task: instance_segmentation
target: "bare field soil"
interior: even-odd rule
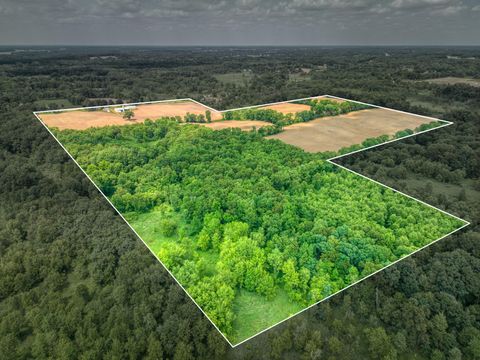
[[[269,109],[274,110],[281,113],[286,114],[290,113],[294,114],[301,111],[310,110],[310,106],[302,104],[286,103],[283,103],[279,104],[270,105],[266,106],[260,108],[262,109]]]
[[[389,110],[375,108],[373,109],[362,110],[342,115],[320,118],[309,122],[294,124],[284,128],[284,131],[278,134],[267,137],[281,140],[289,144],[297,146],[308,152],[337,151],[344,147],[361,143],[366,139],[388,134],[393,135],[398,131],[409,129],[414,129],[422,124],[431,122],[431,120],[417,116],[397,112]]]
[[[334,98],[327,96],[317,96],[319,97],[315,97],[314,99],[319,100],[328,100],[336,102],[341,103],[345,102],[346,100]]]
[[[424,81],[434,84],[445,85],[449,85],[462,84],[469,85],[475,87],[480,87],[480,79],[467,78],[453,77],[442,77],[444,78],[429,79]]]
[[[70,129],[81,130],[93,127],[100,127],[112,125],[127,125],[144,122],[147,118],[154,120],[162,117],[175,116],[179,116],[183,117],[187,112],[195,114],[204,114],[208,108],[202,105],[189,101],[183,101],[181,102],[170,102],[138,105],[134,111],[134,118],[130,120],[123,119],[121,113],[106,112],[101,109],[94,111],[88,111],[84,110],[49,113],[44,113],[38,114],[42,121],[49,127],[56,127],[60,129]],[[211,111],[213,121],[222,119],[222,115],[217,111]]]
[[[167,103],[149,104],[139,105],[135,111],[135,118],[148,118],[153,119],[158,118],[164,116],[183,116],[187,113],[198,114],[205,114],[208,108],[200,104],[193,102],[188,101],[186,102],[177,102]],[[222,119],[222,115],[217,111],[210,110],[211,112],[212,120],[218,120]]]
[[[262,121],[250,120],[227,120],[225,121],[218,121],[210,123],[199,123],[194,125],[199,125],[204,126],[210,128],[214,130],[220,130],[230,128],[239,128],[243,131],[247,131],[252,130],[253,127],[258,128],[256,129],[266,126],[272,125],[271,123]]]

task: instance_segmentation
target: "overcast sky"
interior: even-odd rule
[[[480,45],[480,0],[295,0],[291,1],[265,0],[51,0],[0,0],[0,44],[6,45],[11,44],[124,45],[446,45]]]

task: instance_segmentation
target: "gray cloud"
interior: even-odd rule
[[[448,39],[457,39],[463,43],[476,43],[479,26],[475,18],[479,9],[475,0],[387,0],[383,1],[365,0],[253,0],[87,0],[80,1],[68,0],[0,0],[0,43],[99,43],[112,43],[119,44],[123,42],[149,44],[230,44],[284,43],[313,44],[389,44],[405,44],[422,42],[428,44],[443,43],[446,31],[450,31]]]

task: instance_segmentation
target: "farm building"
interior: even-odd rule
[[[127,110],[132,110],[136,109],[136,106],[121,106],[123,107],[114,108],[114,111],[120,113],[122,113]]]

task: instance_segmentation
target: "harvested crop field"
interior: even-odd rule
[[[208,108],[192,101],[179,101],[177,102],[167,102],[137,105],[133,110],[134,114],[134,118],[130,120],[123,119],[122,114],[113,112],[107,112],[100,108],[93,111],[85,110],[45,113],[38,114],[41,119],[47,126],[59,128],[60,130],[69,129],[81,130],[93,127],[100,127],[112,125],[127,125],[144,122],[147,118],[154,120],[162,117],[177,116],[182,117],[188,113],[197,114],[204,114]],[[217,111],[211,110],[212,120],[218,120],[222,118],[221,114]]]
[[[282,103],[278,104],[271,105],[265,106],[260,108],[265,109],[269,109],[277,111],[281,113],[286,114],[290,113],[294,114],[301,111],[310,110],[310,106],[302,104],[288,103]]]
[[[362,143],[365,139],[376,137],[383,135],[394,135],[396,132],[407,129],[414,129],[422,124],[431,122],[431,120],[417,116],[384,109],[375,108],[373,109],[362,110],[342,115],[320,118],[309,122],[294,124],[284,128],[283,132],[267,137],[281,140],[289,144],[297,146],[308,152],[337,151],[344,147]]]
[[[225,121],[218,121],[210,123],[200,123],[194,125],[199,125],[204,126],[210,128],[214,130],[220,130],[230,128],[239,128],[244,131],[252,130],[253,127],[258,128],[256,129],[266,126],[273,125],[270,123],[262,121],[250,120],[227,120]]]
[[[345,102],[346,100],[336,98],[328,96],[317,96],[319,97],[315,97],[312,99],[319,100],[328,100],[336,102],[341,103]]]

